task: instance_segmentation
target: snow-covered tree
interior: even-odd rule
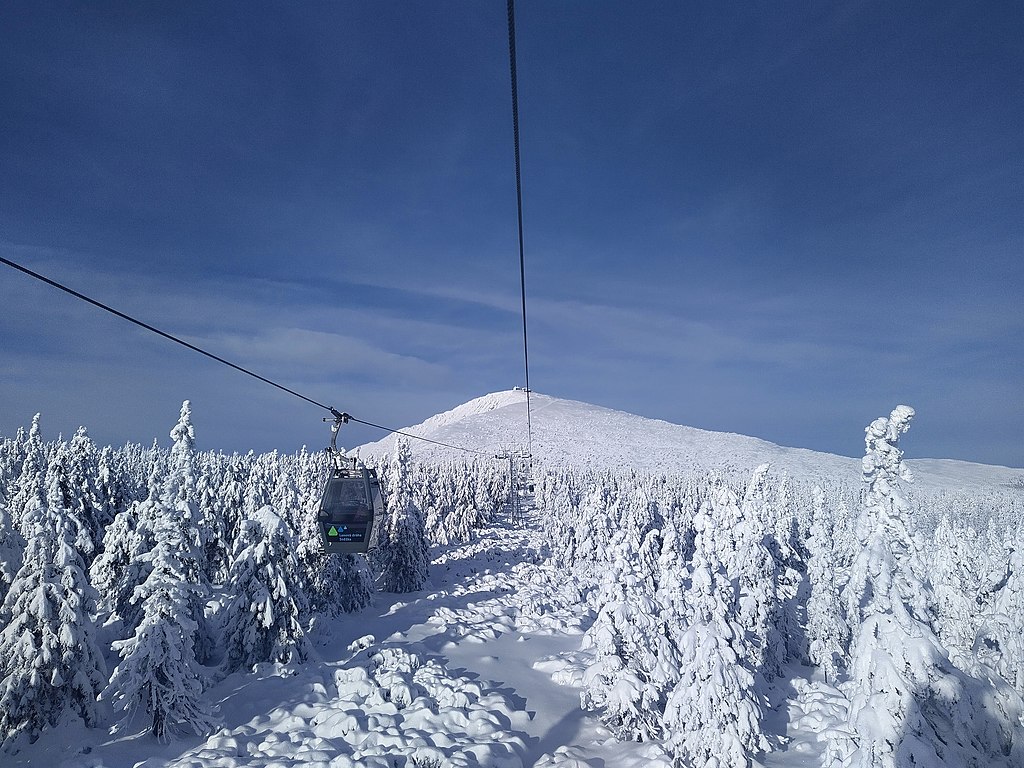
[[[99,525],[100,537],[99,545],[104,531],[118,513],[125,508],[128,502],[127,494],[122,478],[118,475],[113,447],[108,445],[101,450],[97,464],[96,488],[99,500],[99,505],[96,518]]]
[[[57,494],[57,501],[62,508],[66,509],[75,534],[75,547],[81,553],[87,567],[94,559],[101,536],[95,514],[97,503],[94,489],[88,487],[93,484],[87,479],[87,468],[81,466],[83,458],[74,459],[69,444],[59,443],[48,465],[46,477],[47,485],[53,485]],[[78,450],[82,450],[80,441]]]
[[[226,648],[225,671],[233,671],[241,667],[248,668],[259,662],[286,662],[305,661],[311,649],[302,626],[308,607],[298,561],[295,555],[295,537],[287,525],[269,505],[257,511],[253,519],[243,521],[234,549],[227,592],[233,597],[228,605],[224,633]]]
[[[101,697],[112,702],[115,708],[125,713],[117,728],[128,727],[140,711],[149,718],[151,732],[159,741],[166,741],[175,734],[189,732],[203,736],[213,728],[214,721],[210,708],[202,697],[204,674],[196,660],[195,639],[199,627],[193,617],[192,605],[203,591],[188,580],[189,569],[180,556],[189,546],[182,538],[181,529],[170,520],[162,518],[157,522],[155,547],[145,555],[151,566],[145,582],[135,591],[134,600],[141,605],[142,618],[132,637],[113,644],[121,659]]]
[[[668,696],[664,718],[666,744],[680,766],[728,766],[732,768],[746,768],[753,765],[757,754],[768,749],[769,745],[762,734],[760,708],[754,697],[755,677],[735,652],[743,629],[730,619],[733,587],[712,549],[698,554],[689,595],[693,609],[693,621],[679,639],[680,678]]]
[[[156,544],[155,530],[164,513],[160,500],[162,480],[165,469],[161,455],[155,451],[150,458],[147,499],[134,503],[117,515],[104,534],[102,553],[90,565],[90,581],[100,592],[102,607],[122,619],[130,629],[137,625],[142,606],[133,599],[136,588],[145,582],[151,567],[151,560],[143,556]]]
[[[18,532],[6,507],[0,504],[0,603],[1,605],[22,563],[26,544],[23,536]]]
[[[809,546],[808,579],[810,583],[810,594],[807,606],[807,628],[810,662],[821,668],[827,682],[833,682],[844,658],[849,639],[849,628],[841,614],[841,604],[835,576],[835,556],[832,544],[832,525],[827,516],[824,494],[820,487],[814,487],[814,511],[810,529]]]
[[[31,427],[21,452],[24,456],[15,486],[15,492],[10,495],[8,506],[15,526],[20,533],[27,534],[25,518],[31,514],[28,508],[36,503],[45,496],[45,482],[47,463],[46,450],[41,437],[40,418],[41,414],[37,413],[33,418]]]
[[[428,577],[429,555],[425,532],[425,523],[422,511],[416,506],[411,489],[411,454],[407,440],[399,439],[388,474],[387,508],[381,544],[374,554],[374,562],[380,574],[381,589],[391,592],[410,592],[422,589]]]
[[[1024,696],[1024,546],[1011,552],[1006,565],[1005,575],[992,600],[992,607],[984,616],[983,629],[980,640],[983,647],[976,649],[984,652],[985,657],[991,657],[989,661],[992,667],[1020,693]]]
[[[62,506],[62,494],[57,476],[51,476],[44,505],[29,505],[24,523],[29,538],[23,562],[0,609],[0,691],[0,739],[9,743],[22,733],[34,742],[46,726],[54,727],[66,711],[79,715],[88,727],[97,724],[96,696],[105,681],[106,669],[95,640],[92,614],[95,610],[96,594],[87,582],[83,558],[75,544],[75,532],[69,511]]]
[[[99,452],[95,444],[89,436],[85,427],[79,427],[67,447],[67,455],[65,468],[67,488],[66,493],[69,502],[67,506],[81,523],[84,534],[89,536],[89,545],[80,549],[86,557],[86,565],[91,563],[101,543],[104,522],[105,506],[98,486],[99,470]]]
[[[1012,760],[1002,765],[1017,765],[1021,755],[1012,733],[976,720],[987,708],[972,696],[975,684],[954,667],[930,624],[931,589],[918,578],[916,543],[907,526],[908,506],[899,481],[911,479],[898,446],[899,437],[908,430],[914,410],[900,405],[886,418],[878,418],[866,428],[866,454],[862,463],[866,488],[859,529],[863,547],[854,564],[847,603],[852,617],[858,624],[853,641],[846,692],[850,701],[849,728],[855,735],[854,745],[845,762],[847,766],[889,768],[930,765],[956,766],[985,764],[988,759]]]
[[[982,548],[978,545],[976,533],[970,528],[955,527],[945,513],[934,531],[931,562],[928,570],[934,598],[936,619],[934,624],[940,640],[961,669],[971,670],[975,641],[980,627],[978,619],[982,576],[986,570]]]
[[[602,720],[621,738],[646,741],[661,737],[661,717],[667,692],[677,675],[675,668],[665,664],[671,656],[666,630],[660,619],[658,606],[653,597],[654,587],[631,562],[634,552],[628,551],[628,537],[621,536],[617,542],[619,555],[606,570],[597,618],[584,636],[582,647],[595,655],[584,675],[581,705],[586,709],[601,709]]]

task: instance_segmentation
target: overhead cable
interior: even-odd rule
[[[0,262],[33,278],[49,285],[85,302],[222,364],[332,413],[335,418],[343,416],[334,407],[326,405],[243,367],[205,350],[176,336],[109,306],[67,286],[6,258],[0,256]],[[352,421],[391,433],[449,448],[470,453],[481,454],[480,451],[444,443],[348,416]]]
[[[518,102],[515,31],[514,0],[508,0],[507,6],[512,106],[517,204],[522,314],[524,362],[525,374],[525,389],[527,401],[527,419],[529,452],[532,457],[532,420],[531,416],[528,344],[526,304],[525,270],[522,196]]]

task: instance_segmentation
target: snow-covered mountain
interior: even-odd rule
[[[572,400],[530,393],[534,459],[540,465],[585,467],[613,470],[634,470],[671,475],[710,471],[747,475],[760,464],[769,463],[774,470],[801,479],[846,479],[855,484],[861,481],[861,460],[807,449],[785,447],[757,438],[731,433],[716,432],[676,424]],[[487,394],[402,430],[419,437],[472,450],[489,457],[509,449],[525,448],[527,431],[526,394],[522,389]],[[919,486],[942,488],[991,488],[1024,485],[1024,470],[945,459],[908,460]],[[475,454],[416,440],[411,448],[418,459],[472,458]],[[363,458],[392,453],[397,436],[393,435],[356,449]]]

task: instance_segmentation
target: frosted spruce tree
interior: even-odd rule
[[[113,520],[115,516],[127,506],[128,500],[128,493],[118,469],[113,447],[108,445],[104,447],[100,453],[97,463],[96,489],[99,497],[100,505],[97,517],[100,526],[101,540],[103,532]]]
[[[11,495],[8,505],[16,529],[27,538],[26,522],[27,508],[45,495],[44,489],[47,464],[46,450],[41,437],[40,416],[38,412],[33,418],[31,427],[21,452],[24,456],[15,486],[15,490]]]
[[[850,702],[848,727],[855,737],[842,765],[860,768],[908,768],[927,765],[970,766],[987,764],[1020,765],[1019,743],[1015,746],[1013,728],[1008,731],[992,719],[992,711],[979,701],[971,701],[971,681],[953,666],[930,624],[931,589],[918,578],[916,543],[907,526],[908,505],[899,484],[911,478],[897,443],[908,428],[915,411],[901,404],[886,418],[878,418],[867,427],[863,470],[866,489],[858,528],[862,544],[847,587],[848,612],[856,623],[849,667],[850,681],[844,686]]]
[[[76,548],[82,555],[87,567],[94,559],[97,551],[97,541],[101,538],[98,523],[95,518],[96,501],[83,474],[83,466],[75,467],[69,444],[59,442],[47,468],[47,485],[53,484],[57,495],[55,501],[66,510],[74,531]]]
[[[155,530],[163,509],[160,503],[161,485],[166,468],[162,455],[154,449],[149,459],[148,494],[144,500],[132,503],[117,515],[104,533],[103,550],[90,567],[90,581],[100,591],[102,609],[122,619],[129,632],[136,627],[140,616],[141,606],[133,598],[135,589],[145,581],[151,567],[151,561],[143,556],[153,549],[155,542]]]
[[[979,607],[982,603],[981,596],[984,555],[973,529],[964,529],[953,524],[945,513],[935,530],[929,571],[935,603],[936,627],[941,642],[961,669],[971,670],[974,664],[975,641],[980,630]]]
[[[629,546],[630,537],[620,534],[615,550],[619,555],[606,566],[597,617],[584,636],[581,648],[592,652],[595,657],[584,673],[581,706],[586,709],[600,709],[602,720],[622,739],[645,741],[661,737],[661,717],[667,692],[678,676],[672,651],[654,594],[655,586],[643,571],[642,562],[657,561],[653,554],[644,555],[644,549],[657,549],[658,533],[652,530],[641,548],[639,563],[631,562],[638,553]]]
[[[761,732],[761,714],[759,705],[753,698],[754,676],[742,662],[735,650],[742,629],[729,618],[732,587],[713,552],[708,560],[697,559],[689,594],[692,602],[693,620],[679,638],[680,679],[668,696],[664,718],[666,745],[675,756],[677,765],[686,766],[746,768],[755,764],[755,756],[769,747]]]
[[[810,583],[810,594],[807,606],[807,633],[809,641],[809,654],[811,663],[820,668],[827,683],[834,683],[839,670],[842,666],[849,640],[849,628],[841,612],[840,597],[835,575],[835,553],[833,548],[832,527],[827,516],[824,494],[820,487],[814,487],[813,515],[810,529],[809,546],[808,579]]]
[[[399,439],[396,445],[395,453],[388,471],[388,483],[387,506],[381,543],[374,556],[374,561],[380,576],[381,589],[391,592],[412,592],[423,588],[428,577],[429,555],[425,532],[425,523],[422,511],[416,506],[411,489],[411,454],[407,440]]]
[[[992,600],[993,606],[985,617],[985,629],[984,633],[986,644],[991,646],[991,666],[1020,693],[1024,696],[1024,548],[1016,548],[1009,555],[1004,578]],[[1024,541],[1024,525],[1019,532],[1018,541]]]
[[[309,607],[304,593],[299,563],[295,555],[295,536],[271,506],[265,506],[257,512],[253,519],[243,521],[234,549],[227,592],[233,597],[228,605],[224,633],[226,652],[224,671],[229,672],[261,662],[301,662],[307,658],[311,649],[302,626]]]
[[[86,558],[87,566],[91,563],[99,549],[102,539],[103,528],[110,520],[106,518],[107,510],[98,486],[99,470],[99,452],[96,445],[89,436],[85,427],[79,427],[67,447],[65,469],[67,506],[81,523],[83,529],[82,533],[89,536],[88,547],[83,546],[82,551]]]
[[[5,506],[0,505],[0,604],[2,604],[17,573],[21,566],[26,545],[24,538],[15,528],[11,516]]]
[[[97,595],[86,579],[84,561],[76,546],[75,530],[68,510],[62,504],[57,475],[50,478],[45,499],[27,503],[24,525],[29,537],[24,559],[0,610],[0,703],[0,739],[9,745],[22,733],[34,742],[46,726],[55,727],[66,711],[79,715],[88,727],[97,724],[96,696],[106,680],[106,667],[95,640],[93,620]]]
[[[169,523],[176,527],[177,557],[181,565],[184,579],[194,587],[185,593],[189,599],[189,616],[196,624],[195,650],[197,659],[204,664],[213,652],[213,644],[205,618],[205,607],[210,591],[207,573],[204,535],[198,502],[197,457],[195,449],[195,432],[191,420],[191,403],[186,399],[182,405],[178,421],[169,434],[173,442],[168,460],[167,471],[157,508],[153,510],[162,524]]]
[[[0,441],[0,504],[8,505],[12,497],[11,489],[20,472],[25,456],[26,433],[23,427],[19,427],[14,438]]]
[[[157,522],[155,547],[144,557],[151,562],[147,579],[135,592],[133,600],[141,605],[141,620],[132,637],[113,644],[121,659],[101,697],[109,701],[124,714],[116,729],[129,727],[140,712],[149,719],[151,734],[160,741],[166,741],[176,734],[190,732],[202,736],[212,729],[214,722],[210,708],[202,697],[205,675],[196,660],[195,640],[199,627],[192,617],[194,604],[203,590],[188,580],[189,568],[180,555],[189,545],[182,539],[181,528],[166,517]]]

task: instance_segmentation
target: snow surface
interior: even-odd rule
[[[423,591],[400,595],[376,592],[373,607],[335,619],[321,618],[312,632],[314,657],[299,666],[266,665],[232,674],[207,692],[220,726],[213,735],[159,743],[148,733],[148,723],[112,736],[105,728],[87,729],[75,717],[15,754],[0,754],[0,766],[52,766],[56,768],[217,768],[302,765],[315,767],[544,766],[666,767],[672,764],[658,743],[619,742],[594,714],[580,708],[580,685],[589,660],[579,641],[594,618],[578,601],[578,586],[550,563],[544,535],[528,518],[526,527],[514,528],[501,521],[481,531],[470,544],[433,548],[429,582]],[[861,483],[861,460],[778,446],[751,437],[700,430],[533,393],[534,457],[542,464],[648,471],[677,475],[708,470],[746,474],[763,462],[798,478],[846,478],[854,488]],[[809,668],[788,669],[793,695],[776,704],[765,727],[787,736],[786,750],[767,755],[766,765],[781,768],[821,765],[824,745],[846,718],[845,699]],[[489,394],[404,431],[492,453],[522,446],[525,393],[514,391]],[[918,484],[954,489],[1019,487],[1024,471],[943,460],[910,461]],[[463,454],[420,442],[417,461],[467,457]],[[361,448],[363,457],[393,453],[393,437]]]
[[[220,727],[210,738],[191,738],[160,745],[142,726],[135,732],[114,736],[70,722],[56,734],[52,730],[17,754],[0,756],[2,766],[56,766],[60,768],[225,768],[239,766],[302,766],[341,768],[352,766],[545,766],[670,766],[670,762],[658,745],[617,741],[596,718],[581,710],[578,689],[556,683],[551,674],[565,669],[590,618],[552,598],[565,581],[541,556],[545,543],[536,527],[513,528],[499,522],[471,543],[436,550],[428,589],[404,595],[377,593],[374,607],[354,615],[321,622],[313,634],[318,658],[298,666],[260,665],[255,673],[237,672],[209,691],[208,699],[218,703]],[[412,756],[408,762],[393,762],[397,755]]]
[[[798,479],[844,479],[856,486],[861,483],[861,459],[779,445],[757,438],[731,433],[709,431],[648,418],[603,407],[530,392],[534,461],[546,467],[566,466],[618,470],[624,469],[677,476],[710,471],[748,477],[756,467],[768,463],[776,473],[785,472]],[[458,447],[472,449],[488,456],[511,449],[526,447],[526,393],[519,389],[485,395],[401,431]],[[1024,492],[1024,470],[945,459],[909,459],[915,485],[921,487],[959,489],[1014,487]],[[416,443],[416,458],[421,461],[444,458],[471,459],[471,454],[427,443]],[[357,449],[362,457],[392,455],[396,436],[392,435],[380,440]]]

